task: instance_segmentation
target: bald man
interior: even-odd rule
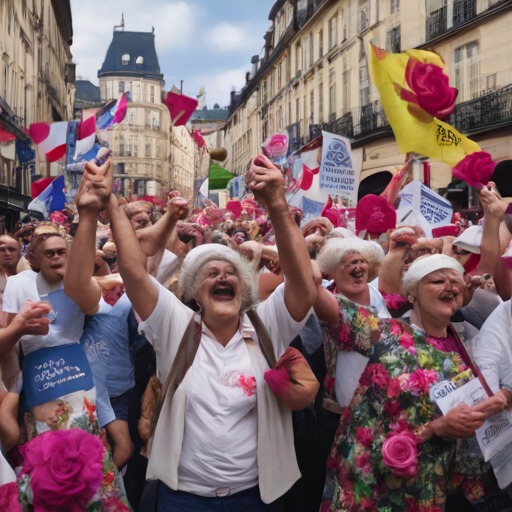
[[[2,235],[0,238],[0,309],[3,303],[3,295],[7,280],[10,277],[17,274],[21,269],[19,268],[20,264],[20,260],[22,260],[22,254],[19,242],[9,235]]]

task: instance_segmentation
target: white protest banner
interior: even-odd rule
[[[453,214],[453,210],[450,202],[426,186],[418,180],[414,180],[405,187],[400,193],[401,201],[397,213],[397,226],[402,225],[418,225],[424,230],[427,237],[432,237],[432,229],[450,224]]]
[[[349,200],[351,206],[356,206],[357,202],[357,194],[360,178],[360,169],[355,169],[352,160],[350,141],[344,137],[326,132],[322,132],[323,139],[322,150],[322,157],[320,171],[320,189],[327,189],[335,191],[340,196]]]

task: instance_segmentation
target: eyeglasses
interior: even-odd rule
[[[343,264],[342,267],[344,269],[350,269],[359,266],[363,265],[367,265],[368,263],[366,260],[361,258],[362,259],[356,259],[346,264]]]
[[[48,258],[50,259],[54,257],[56,255],[61,256],[65,256],[67,253],[67,249],[63,248],[55,250],[51,250],[49,249],[44,251],[44,255]]]

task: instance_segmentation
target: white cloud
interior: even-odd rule
[[[197,91],[203,85],[205,85],[207,106],[211,109],[215,103],[219,104],[221,108],[229,105],[230,99],[230,91],[234,90],[239,91],[245,84],[245,75],[250,67],[243,67],[243,68],[228,70],[215,75],[200,76],[193,79],[188,82],[187,89]]]
[[[254,54],[259,53],[263,44],[263,38],[249,35],[251,31],[242,24],[235,25],[230,22],[226,21],[219,24],[206,33],[204,40],[205,44],[210,45],[216,50],[223,53],[234,52],[242,52],[253,51]]]
[[[72,5],[74,32],[74,41],[71,48],[77,68],[77,75],[97,83],[97,72],[101,67],[109,45],[112,39],[113,27],[121,23],[121,14],[124,13],[125,25],[125,30],[150,32],[154,26],[157,53],[160,58],[173,50],[184,48],[189,44],[193,36],[195,25],[195,18],[192,5],[183,1],[169,2],[165,0],[159,0],[150,4],[144,0],[131,0],[127,2],[123,0],[72,0]]]

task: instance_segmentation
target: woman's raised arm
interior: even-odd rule
[[[289,211],[284,192],[284,178],[280,170],[266,157],[258,156],[252,163],[246,178],[249,190],[253,192],[256,200],[264,206],[270,216],[275,235],[276,243],[280,257],[280,263],[285,279],[285,304],[291,316],[297,321],[302,321],[315,302],[317,293],[313,277],[313,272],[307,247],[303,236]]]

